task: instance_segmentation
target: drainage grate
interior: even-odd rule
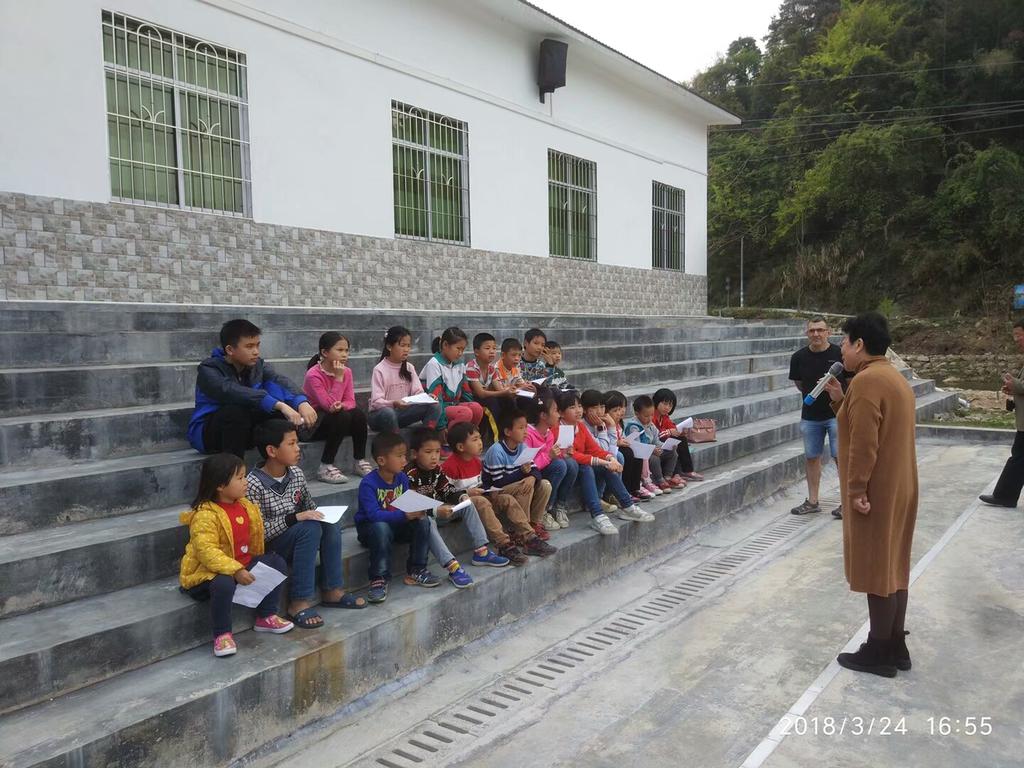
[[[365,756],[350,762],[347,766],[372,766],[376,768],[414,768],[446,762],[462,752],[464,745],[479,746],[478,736],[488,731],[495,735],[510,721],[509,714],[520,707],[558,695],[560,686],[580,674],[590,674],[593,667],[612,658],[611,652],[626,652],[628,644],[659,631],[652,628],[682,617],[713,587],[739,578],[744,568],[784,542],[811,528],[811,518],[790,517],[745,540],[713,560],[702,564],[684,578],[647,596],[640,602],[619,611],[536,656],[532,661],[503,676],[501,680],[473,693]]]

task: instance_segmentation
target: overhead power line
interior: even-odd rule
[[[766,87],[780,85],[801,84],[821,82],[833,82],[854,79],[859,79],[897,75],[905,75],[929,72],[935,72],[988,67],[994,68],[1024,64],[1024,59],[998,62],[965,64],[904,70],[894,70],[877,73],[869,73],[850,75],[841,75],[829,77],[798,79],[733,85],[732,88],[747,88]]]
[[[751,119],[744,119],[742,125],[716,127],[712,133],[716,134],[739,132],[762,129],[756,124],[767,123],[795,123],[833,117],[858,119],[858,113],[846,111],[830,113],[811,113],[804,115],[778,116],[769,118]],[[988,107],[1015,106],[1024,103],[1024,99],[1013,100],[942,105],[898,107],[886,109],[864,109],[862,114],[871,115],[878,115],[896,112],[903,113],[953,109],[967,109]]]

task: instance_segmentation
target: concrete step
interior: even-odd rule
[[[445,586],[431,591],[394,585],[387,603],[360,611],[325,613],[326,627],[314,632],[294,631],[282,637],[241,633],[239,655],[229,661],[214,659],[205,645],[6,715],[0,722],[0,763],[14,767],[66,764],[131,766],[181,763],[183,755],[193,765],[220,765],[300,726],[335,711],[344,704],[454,648],[637,559],[672,544],[743,505],[774,492],[798,477],[803,462],[797,445],[766,453],[758,463],[724,467],[721,480],[711,480],[657,504],[658,521],[644,525],[619,523],[620,537],[599,537],[578,514],[571,528],[558,534],[559,554],[518,569],[474,569],[475,585],[470,591],[456,591]]]
[[[0,369],[0,411],[9,416],[135,406],[183,401],[194,397],[197,361],[142,364],[16,368]],[[799,337],[696,342],[569,347],[565,349],[565,370],[573,377],[576,372],[598,367],[623,367],[787,352],[791,354],[802,343]],[[300,387],[309,361],[309,354],[302,357],[268,358],[278,370]],[[367,387],[373,366],[379,361],[379,352],[351,356],[349,363],[357,386]],[[431,355],[420,353],[411,356],[410,361],[420,371]]]
[[[177,521],[183,505],[177,505],[63,526],[42,533],[32,532],[0,537],[0,617],[16,615],[67,602],[130,587],[169,576],[175,572],[187,537],[185,529]],[[702,471],[745,456],[759,455],[769,448],[796,439],[800,433],[795,408],[791,411],[759,421],[723,429],[717,442],[693,446],[695,461]],[[309,488],[320,504],[344,504],[354,507],[357,485],[354,481],[344,487],[311,482]],[[945,393],[932,393],[922,397],[920,403],[931,407],[937,394],[945,398]],[[352,574],[363,573],[363,566],[353,566]]]
[[[133,513],[150,507],[187,502],[193,494],[198,466],[203,457],[190,448],[179,450],[137,455],[71,464],[58,464],[44,468],[33,467],[0,474],[0,508],[5,510],[0,522],[0,535],[7,535],[83,521]],[[793,390],[782,389],[688,406],[687,415],[707,415],[726,427],[744,421],[764,418],[799,407],[799,398]],[[303,469],[313,478],[319,459],[319,451],[314,448],[303,452]],[[346,466],[351,444],[348,440],[349,448],[341,458],[342,466]],[[257,460],[255,452],[251,452],[250,465]]]
[[[216,328],[203,330],[166,331],[99,331],[88,333],[62,333],[60,345],[53,344],[53,331],[0,331],[0,368],[41,367],[40,349],[47,349],[46,362],[52,365],[88,365],[160,363],[170,361],[197,361],[209,355],[211,349],[219,345]],[[794,337],[794,328],[785,325],[755,326],[701,324],[697,326],[671,327],[600,326],[550,329],[551,338],[566,346],[612,344],[627,345],[692,341],[714,341],[745,338]],[[261,352],[267,358],[289,357],[308,351],[307,358],[316,352],[321,330],[308,327],[301,330],[277,330],[271,327],[262,335]],[[364,330],[339,329],[348,336],[353,354],[379,354],[382,346],[383,327]],[[524,327],[490,324],[478,327],[462,327],[470,339],[479,332],[490,332],[499,342],[508,337],[523,339]],[[443,329],[431,327],[411,328],[414,352],[428,353],[432,339]]]
[[[0,472],[46,465],[51,462],[98,460],[185,449],[188,445],[185,437],[187,425],[193,409],[193,402],[183,402],[41,415],[27,415],[0,419]],[[694,403],[763,391],[787,385],[788,368],[749,374],[702,379],[680,386],[676,392],[680,408]],[[573,378],[585,386],[594,378],[590,373],[577,372]],[[358,400],[364,408],[369,393],[364,389],[357,392]],[[124,435],[137,436],[135,441],[127,442]],[[640,393],[635,387],[629,394]],[[351,451],[347,440],[345,451]]]
[[[65,333],[139,331],[211,331],[229,319],[243,317],[268,330],[301,330],[311,328],[361,330],[382,330],[391,325],[400,324],[410,328],[443,328],[453,324],[462,327],[502,327],[557,329],[612,325],[639,328],[657,326],[686,328],[707,325],[738,325],[742,326],[783,325],[802,330],[804,323],[800,320],[741,321],[707,316],[664,316],[652,317],[587,314],[540,314],[460,312],[448,309],[434,312],[400,309],[351,309],[229,305],[197,306],[140,304],[105,302],[54,302],[0,301],[0,326],[9,331],[49,331]]]

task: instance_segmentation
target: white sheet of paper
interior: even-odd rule
[[[516,395],[522,397],[531,398],[531,399],[535,397],[535,393],[530,391],[521,389],[516,389]]]
[[[566,449],[572,446],[575,435],[575,430],[573,426],[564,424],[559,426],[559,431],[556,444],[559,448]]]
[[[472,506],[472,500],[468,499],[464,501],[457,504],[452,507],[452,512],[457,512]]]
[[[635,458],[640,459],[649,459],[653,454],[655,447],[654,445],[637,442],[633,442],[630,447],[630,449],[633,453]]]
[[[251,585],[236,585],[235,591],[232,602],[255,609],[265,597],[287,577],[283,573],[260,562],[248,569],[255,580]]]
[[[669,437],[662,443],[659,447],[667,451],[673,451],[679,445],[681,441],[675,438]]]
[[[409,490],[403,493],[395,500],[391,504],[392,507],[406,513],[432,511],[437,509],[443,503],[414,491]]]
[[[424,392],[402,398],[402,402],[408,404],[433,404],[437,402],[432,396]]]
[[[640,439],[643,433],[640,431],[635,431],[624,435],[627,442],[633,443],[637,443]]]
[[[318,507],[318,510],[325,516],[321,522],[333,524],[338,523],[349,507],[343,505],[341,506],[330,506]]]
[[[528,463],[532,463],[534,459],[541,449],[538,447],[524,447],[522,454],[518,457],[513,466],[521,466]]]
[[[691,429],[693,426],[693,418],[687,418],[680,422],[676,425],[677,429],[682,430]]]
[[[535,384],[540,385],[547,381],[547,377],[543,377],[537,379],[531,380],[531,383]]]

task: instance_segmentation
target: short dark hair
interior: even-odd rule
[[[225,349],[229,346],[237,346],[242,338],[255,337],[261,336],[261,329],[251,322],[244,319],[233,319],[223,324],[220,330],[219,337],[221,348]]]
[[[544,345],[546,349],[553,350],[557,349],[560,350],[561,346],[558,341],[552,340],[546,340]]]
[[[381,432],[374,437],[371,447],[371,452],[374,459],[385,456],[399,446],[406,446],[406,442],[402,435],[396,432]]]
[[[1019,328],[1024,329],[1024,317],[1021,317],[1016,320],[1013,325],[1014,328]]]
[[[656,406],[663,402],[667,402],[671,403],[670,415],[675,410],[677,403],[677,398],[675,394],[671,389],[665,388],[660,388],[653,394],[652,399],[653,404]]]
[[[811,324],[820,322],[828,325],[828,321],[823,316],[819,315],[813,315],[807,320],[805,328]]]
[[[620,407],[625,407],[627,403],[626,397],[621,391],[612,390],[605,393],[605,404],[606,410],[609,410]]]
[[[454,451],[458,451],[458,445],[463,444],[475,433],[479,433],[479,427],[471,422],[459,422],[449,427],[447,433],[448,445]]]
[[[484,343],[491,342],[496,342],[495,337],[489,333],[483,332],[475,335],[472,342],[473,350],[480,349]]]
[[[884,355],[891,344],[891,336],[886,318],[878,312],[866,312],[846,320],[842,326],[842,330],[849,338],[851,342],[862,340],[866,351],[871,355]]]
[[[641,395],[633,400],[633,408],[634,414],[637,414],[643,410],[654,407],[654,401],[649,395]]]
[[[409,447],[412,451],[419,451],[426,443],[433,442],[442,443],[440,432],[433,428],[421,426],[413,430],[410,436]]]
[[[288,434],[297,433],[297,428],[290,422],[281,418],[274,418],[263,422],[254,429],[253,438],[257,449],[262,458],[268,459],[267,446],[279,447],[284,441]]]
[[[580,401],[579,394],[574,390],[566,390],[559,393],[557,402],[560,411],[564,411],[573,406]]]
[[[528,343],[534,340],[535,338],[540,337],[547,339],[546,335],[541,329],[537,328],[531,328],[525,333],[524,337],[524,341]]]
[[[522,351],[523,347],[517,338],[507,338],[502,341],[501,348],[501,353],[503,354],[509,351],[513,351],[515,350]]]
[[[526,420],[527,416],[524,412],[516,408],[503,409],[498,422],[498,425],[502,438],[505,434],[506,430],[510,429],[514,426],[515,422],[521,419]]]
[[[600,391],[593,389],[583,390],[580,396],[580,403],[584,409],[599,406],[604,404],[604,395]]]

